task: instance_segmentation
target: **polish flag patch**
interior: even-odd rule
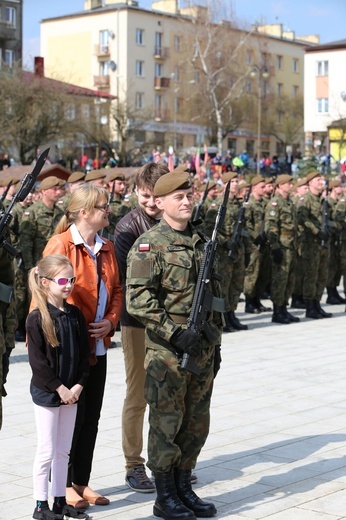
[[[144,244],[139,244],[138,249],[139,252],[145,252],[150,251],[150,244],[148,243],[142,243]]]

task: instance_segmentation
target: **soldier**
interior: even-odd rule
[[[328,234],[322,230],[322,204],[321,195],[324,189],[324,181],[319,171],[313,171],[307,175],[309,191],[300,198],[297,211],[298,224],[302,227],[301,245],[303,266],[303,297],[306,304],[306,316],[313,319],[328,318],[333,315],[324,311],[320,305],[320,301],[327,281],[328,271],[328,245],[324,244],[328,239]]]
[[[218,234],[218,238],[219,269],[223,279],[221,284],[223,295],[226,301],[225,325],[223,329],[224,332],[233,332],[236,330],[247,330],[248,326],[240,322],[235,313],[243,287],[245,272],[245,249],[242,238],[239,239],[237,250],[233,259],[229,255],[229,251],[231,247],[231,241],[234,230],[236,224],[240,206],[237,196],[238,192],[238,176],[237,172],[226,172],[222,179],[224,183],[230,182],[230,187],[229,198],[223,225]],[[206,213],[204,224],[204,231],[207,236],[211,237],[218,211],[219,203],[213,202]]]
[[[297,253],[296,258],[295,281],[295,285],[293,290],[291,304],[291,308],[302,309],[306,309],[306,305],[303,299],[302,289],[303,285],[303,263],[301,253],[301,238],[303,230],[302,226],[297,223]],[[301,197],[309,190],[308,183],[305,177],[298,179],[295,188],[295,194],[291,198],[297,213],[297,206]]]
[[[16,178],[11,178],[13,179],[8,179],[8,182],[12,182],[10,187],[3,201],[3,205],[5,210],[7,209],[19,187],[20,181],[20,180]]]
[[[260,298],[266,287],[270,279],[270,255],[269,246],[266,239],[264,231],[264,207],[262,201],[265,184],[264,178],[259,174],[251,180],[252,189],[252,193],[246,206],[246,211],[245,215],[247,227],[252,245],[250,260],[245,272],[244,289],[246,300],[245,312],[256,314],[269,311],[272,309],[262,305]]]
[[[215,346],[221,343],[222,318],[219,313],[211,312],[208,319],[211,335],[209,341],[190,330],[186,330],[187,319],[190,313],[193,296],[204,248],[204,241],[189,222],[193,208],[193,197],[189,173],[173,171],[161,177],[155,184],[154,192],[157,207],[162,211],[162,220],[138,239],[130,251],[128,258],[126,303],[128,311],[145,325],[146,343],[145,366],[146,370],[145,395],[149,408],[148,467],[154,472],[157,497],[154,506],[154,514],[168,520],[215,516],[216,512],[214,504],[203,501],[192,491],[190,477],[198,456],[207,438],[209,426],[210,404],[214,374],[214,358]],[[197,357],[200,370],[200,376],[180,370],[180,364],[183,353]],[[214,280],[209,287],[214,292]]]
[[[128,198],[125,198],[126,189],[125,178],[124,174],[119,172],[115,172],[110,175],[109,179],[108,188],[110,192],[110,208],[113,218],[114,219],[110,221],[114,223],[114,228],[121,218],[131,211],[132,208]],[[114,230],[113,228],[112,235],[112,239],[113,241]]]
[[[274,195],[275,193],[275,180],[273,177],[269,177],[265,179],[265,183],[264,192],[262,200],[263,203],[265,207]]]
[[[341,272],[340,247],[340,237],[341,227],[339,223],[334,220],[337,203],[343,192],[340,180],[329,180],[329,187],[328,201],[329,209],[329,215],[328,230],[330,235],[329,244],[329,260],[328,267],[327,290],[327,298],[326,303],[336,305],[346,303],[346,299],[342,298],[336,289],[340,282]]]
[[[340,229],[340,261],[341,273],[343,278],[343,282],[344,294],[346,294],[346,184],[343,187],[343,194],[338,201],[335,209],[334,218],[335,222],[339,225]]]
[[[60,190],[61,180],[53,175],[42,180],[40,184],[39,189],[43,197],[24,211],[19,228],[20,239],[19,240],[19,245],[22,255],[24,261],[25,269],[28,270],[35,266],[41,257],[43,251],[49,238],[53,235],[55,228],[63,215],[62,211],[56,204],[60,197]]]
[[[293,186],[292,182],[293,178],[291,175],[284,174],[277,176],[276,183],[276,194],[267,205],[265,215],[265,231],[270,247],[272,260],[271,264],[272,268],[271,298],[273,302],[274,308],[272,318],[272,322],[287,324],[300,321],[299,319],[287,311],[288,300],[291,296],[294,285],[294,280],[296,253],[296,216],[293,204],[290,199],[290,195]]]
[[[63,212],[64,211],[65,211],[67,207],[71,197],[71,195],[75,189],[76,189],[81,185],[85,183],[85,174],[84,172],[76,171],[77,172],[73,172],[68,178],[67,181],[69,189],[69,192],[64,195],[61,200],[63,201],[59,205]],[[60,202],[59,200],[58,203]]]

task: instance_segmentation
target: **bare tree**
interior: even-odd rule
[[[278,96],[267,96],[263,109],[263,130],[268,134],[272,135],[281,143],[284,150],[287,144],[293,146],[293,145],[301,141],[303,133],[303,100],[302,96],[294,98],[284,95]]]

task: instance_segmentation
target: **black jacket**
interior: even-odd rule
[[[130,249],[139,236],[157,224],[157,220],[152,218],[139,206],[127,214],[118,222],[118,223],[115,229],[114,238],[115,252],[119,268],[120,276],[124,291],[124,296],[122,314],[120,319],[121,325],[142,328],[144,328],[140,322],[126,312],[126,297],[125,293],[126,287],[126,279],[127,257]]]

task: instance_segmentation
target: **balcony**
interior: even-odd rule
[[[170,86],[170,78],[160,77],[155,77],[154,80],[154,86],[155,90],[159,90],[169,88]]]
[[[166,47],[156,46],[155,45],[154,56],[157,59],[165,59],[169,57],[169,48]]]
[[[155,121],[160,122],[164,122],[169,121],[171,120],[170,116],[170,112],[168,108],[163,109],[157,108],[155,110]]]
[[[110,50],[108,45],[101,45],[99,44],[94,46],[94,55],[98,56],[99,57],[106,57],[110,56]]]
[[[105,88],[109,88],[110,84],[110,77],[109,75],[106,75],[102,76],[94,76],[94,86],[95,86],[102,89]]]
[[[14,32],[16,28],[15,28],[11,22],[4,20],[0,20],[0,41],[6,41],[10,40],[15,39]]]

